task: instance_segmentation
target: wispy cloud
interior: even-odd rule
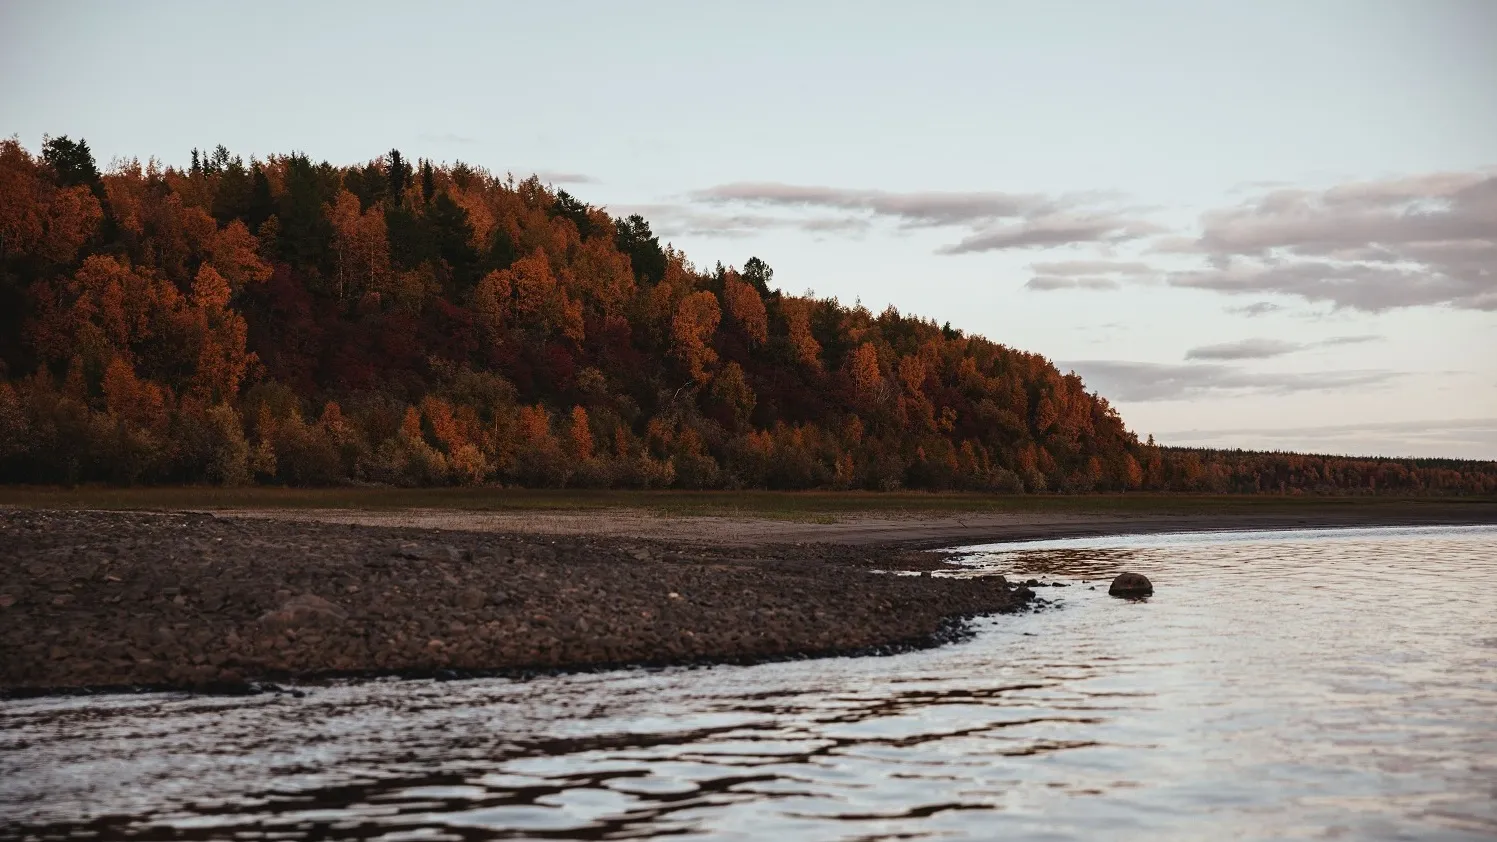
[[[693,208],[741,209],[770,214],[785,227],[807,230],[861,231],[881,221],[905,230],[951,228],[965,228],[971,233],[937,251],[943,255],[1086,244],[1106,244],[1147,236],[1158,231],[1139,211],[1114,207],[1116,195],[1100,192],[1054,195],[984,191],[930,191],[900,192],[767,182],[735,182],[694,191],[686,197]]]
[[[736,182],[695,191],[688,195],[695,202],[714,205],[739,204],[766,207],[851,211],[889,218],[911,227],[965,225],[1057,210],[1056,200],[1041,195],[994,192],[947,192],[933,191],[900,193],[877,190],[840,188],[767,182]]]
[[[1250,338],[1232,342],[1207,345],[1189,349],[1185,355],[1185,360],[1231,361],[1272,358],[1317,348],[1366,343],[1380,339],[1376,335],[1354,335],[1330,338],[1310,343],[1291,342],[1267,338]]]
[[[1162,229],[1143,220],[1119,214],[1086,215],[1065,213],[1047,215],[993,228],[973,234],[952,245],[939,249],[939,253],[950,255],[1037,247],[1046,248],[1084,244],[1110,244],[1133,240],[1159,233]]]
[[[1026,284],[1024,288],[1035,291],[1050,291],[1067,289],[1104,290],[1119,289],[1125,281],[1134,281],[1156,273],[1147,263],[1134,261],[1098,260],[1069,260],[1063,261],[1032,263],[1030,269],[1036,273]]]
[[[548,184],[593,184],[600,183],[599,179],[590,175],[580,173],[563,171],[539,171],[533,174],[542,182]]]
[[[1167,230],[1152,218],[1153,211],[1123,204],[1120,195],[1102,192],[1049,194],[993,191],[894,191],[766,182],[734,182],[693,191],[671,211],[681,232],[729,236],[770,228],[862,236],[882,222],[898,230],[951,229],[958,235],[935,252],[948,255],[1059,249],[1105,251],[1124,245],[1142,256],[1098,271],[1062,271],[1035,264],[1028,290],[1113,290],[1131,284],[1153,282],[1233,296],[1287,296],[1344,310],[1371,312],[1430,305],[1497,312],[1497,171],[1431,173],[1348,183],[1314,191],[1272,183],[1245,186],[1252,194],[1237,204],[1204,212],[1194,230]],[[1282,304],[1259,301],[1232,310],[1255,317],[1282,309]]]
[[[1038,291],[1051,291],[1067,289],[1098,290],[1114,290],[1120,288],[1120,282],[1114,278],[1099,276],[1034,276],[1024,285],[1027,289]]]
[[[1224,361],[1254,359],[1263,359],[1286,355],[1303,349],[1308,346],[1298,343],[1264,338],[1255,338],[1191,348],[1185,355],[1185,360],[1219,360]]]
[[[648,219],[655,233],[666,238],[692,235],[726,238],[742,238],[772,230],[795,229],[817,234],[834,233],[858,237],[872,224],[866,219],[840,217],[820,217],[805,219],[788,219],[770,214],[748,211],[723,211],[692,206],[660,203],[610,206],[610,211],[619,215],[639,214]]]
[[[1236,366],[1215,363],[1173,364],[1108,360],[1080,360],[1062,363],[1062,367],[1074,370],[1086,380],[1088,386],[1115,400],[1145,402],[1246,394],[1287,394],[1309,391],[1326,391],[1383,385],[1399,377],[1401,373],[1384,370],[1366,370],[1278,373],[1252,372]]]
[[[1227,312],[1252,317],[1264,315],[1286,309],[1281,305],[1271,302],[1255,302],[1250,304],[1226,308]]]
[[[1274,189],[1235,207],[1204,213],[1198,238],[1178,250],[1192,250],[1208,259],[1209,268],[1171,273],[1168,284],[1231,294],[1279,293],[1344,308],[1374,312],[1421,305],[1439,305],[1478,310],[1497,310],[1497,174],[1486,172],[1442,172],[1375,181],[1349,183],[1324,190]]]

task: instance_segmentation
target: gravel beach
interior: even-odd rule
[[[880,575],[874,568],[930,569],[940,557],[915,551],[830,544],[715,547],[704,532],[692,543],[598,536],[527,537],[490,531],[398,527],[177,513],[14,510],[0,512],[0,692],[12,695],[86,688],[156,687],[243,690],[262,682],[380,674],[453,676],[582,668],[608,665],[743,661],[930,645],[952,636],[962,617],[1017,609],[1033,598],[1030,589],[991,579]]]
[[[717,516],[667,516],[634,509],[510,511],[221,508],[214,511],[101,511],[85,509],[0,508],[0,696],[112,688],[192,688],[234,692],[277,681],[380,675],[456,677],[643,665],[758,661],[801,656],[876,652],[932,645],[961,635],[963,617],[1021,609],[1038,601],[1030,588],[993,579],[891,576],[877,570],[929,571],[946,566],[938,548],[992,542],[1126,533],[1497,522],[1497,505],[1489,501],[1392,501],[1362,506],[1312,506],[1236,512],[1013,512],[848,514],[816,522]]]

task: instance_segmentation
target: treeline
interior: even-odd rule
[[[1158,456],[1149,455],[1146,471],[1151,487],[1161,490],[1211,493],[1364,494],[1497,494],[1497,463],[1454,459],[1345,457],[1277,452],[1188,448],[1159,448]]]
[[[957,489],[1013,492],[1130,490],[1497,492],[1497,469],[1490,463],[1423,464],[1163,449],[1136,440],[1107,402],[1045,360],[930,321],[780,292],[763,260],[702,270],[659,240],[640,216],[618,219],[538,180],[502,178],[464,163],[441,167],[392,152],[362,166],[337,167],[296,154],[246,162],[220,146],[183,169],[129,160],[101,173],[86,143],[59,136],[34,156],[12,139],[0,148],[0,481],[36,483],[504,484],[595,487]]]

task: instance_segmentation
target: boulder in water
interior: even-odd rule
[[[1112,582],[1109,589],[1109,595],[1123,597],[1139,597],[1151,595],[1153,591],[1153,586],[1149,579],[1141,574],[1129,572],[1125,572],[1118,575]]]

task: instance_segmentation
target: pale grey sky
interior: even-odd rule
[[[1096,2],[838,3],[210,3],[0,2],[0,129],[36,149],[44,132],[86,137],[100,158],[155,155],[181,165],[191,149],[221,143],[247,156],[298,150],[339,163],[363,161],[389,150],[556,178],[586,201],[643,214],[700,265],[764,257],[783,287],[934,317],[1073,367],[1119,406],[1131,428],[1170,443],[1497,458],[1497,50],[1497,2],[1318,0],[1314,2]]]

